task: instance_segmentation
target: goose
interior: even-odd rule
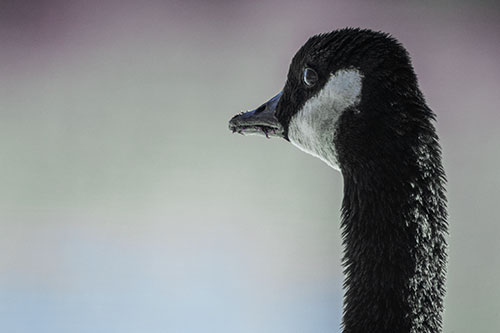
[[[441,159],[441,150],[434,125],[435,115],[428,106],[419,88],[409,55],[401,43],[387,33],[358,28],[345,28],[311,37],[297,52],[291,62],[286,82],[282,91],[255,110],[238,114],[228,121],[231,132],[283,138],[305,152],[322,160],[329,166],[341,172],[343,179],[343,199],[341,209],[341,223],[343,247],[344,290],[342,332],[405,332],[418,333],[441,332],[447,256],[447,216],[445,186],[446,181]]]

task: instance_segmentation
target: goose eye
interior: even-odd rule
[[[318,75],[316,71],[310,68],[305,68],[303,74],[303,79],[304,83],[308,86],[312,86],[316,83],[318,79]]]

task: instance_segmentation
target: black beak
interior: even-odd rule
[[[282,94],[282,91],[255,110],[241,113],[233,117],[229,122],[229,128],[233,133],[236,132],[245,135],[250,134],[266,136],[268,138],[271,136],[280,137],[284,138],[284,131],[283,127],[278,120],[275,114],[276,108]]]

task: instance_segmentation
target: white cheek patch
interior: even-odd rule
[[[330,78],[323,88],[314,96],[307,100],[302,109],[293,116],[290,122],[288,132],[288,136],[291,142],[300,149],[305,152],[319,158],[328,164],[332,168],[339,170],[334,144],[334,137],[337,120],[344,110],[350,107],[357,105],[360,101],[363,75],[358,70],[354,68],[343,69],[331,74]]]

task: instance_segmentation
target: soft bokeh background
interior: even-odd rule
[[[339,228],[342,181],[340,174],[283,141],[233,135],[227,129],[227,121],[236,112],[258,106],[282,88],[292,55],[310,35],[346,26],[361,26],[390,32],[408,47],[429,105],[436,111],[448,178],[450,218],[450,256],[444,332],[500,332],[500,231],[498,213],[500,190],[499,108],[500,102],[500,8],[492,1],[264,1],[196,1],[0,0],[0,332],[339,332],[342,302],[341,242]]]

